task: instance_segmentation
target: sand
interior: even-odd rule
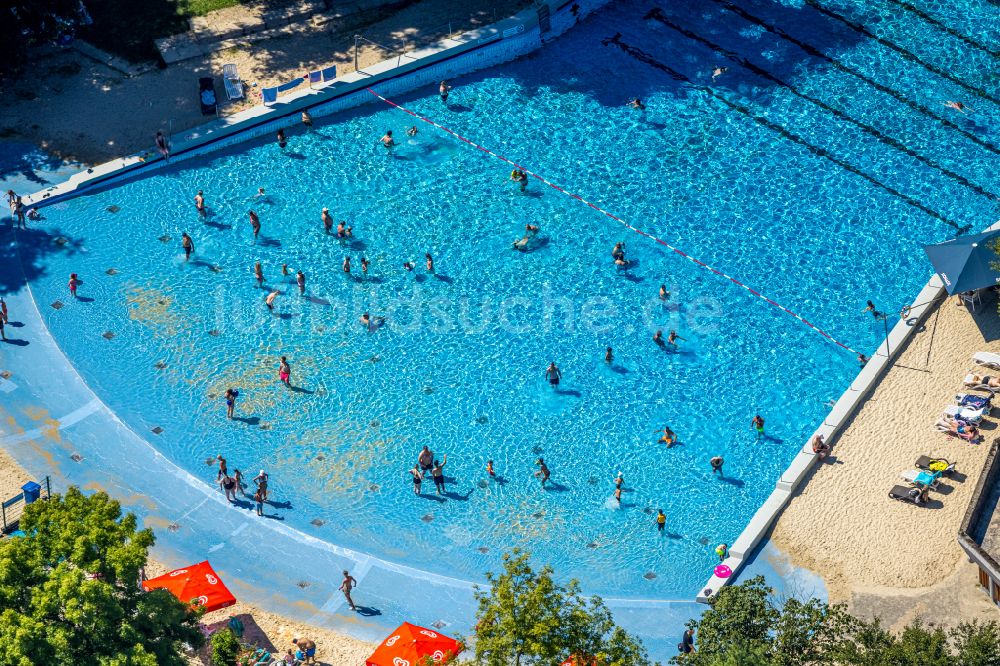
[[[505,18],[531,3],[526,0],[421,0],[385,19],[371,24],[333,32],[328,25],[315,28],[305,22],[291,35],[253,42],[243,42],[222,51],[130,77],[71,50],[64,50],[30,63],[29,74],[13,84],[0,85],[4,103],[3,118],[0,122],[0,138],[29,141],[60,157],[93,165],[151,148],[156,131],[174,134],[215,119],[201,114],[198,99],[198,77],[215,76],[216,94],[221,103],[226,98],[220,78],[223,64],[236,64],[247,91],[247,101],[220,104],[221,115],[228,115],[260,102],[260,87],[284,83],[320,67],[336,64],[340,73],[354,71],[354,33],[359,33],[369,40],[359,51],[360,68],[391,58],[401,50],[413,50],[448,35],[449,27],[455,32],[493,23],[494,17]]]
[[[773,542],[797,564],[817,572],[826,580],[831,600],[849,602],[852,607],[873,607],[871,596],[899,597],[904,604],[935,586],[953,588],[956,584],[951,574],[967,559],[955,539],[996,431],[996,418],[984,426],[985,442],[977,446],[940,433],[933,428],[936,418],[962,389],[962,379],[973,365],[971,358],[976,350],[1000,351],[1000,325],[995,302],[986,304],[975,318],[952,297],[932,312],[924,327],[905,348],[900,358],[833,446],[833,456],[815,470],[793,498],[774,529]],[[900,473],[913,468],[914,461],[922,454],[945,458],[956,463],[965,480],[946,480],[941,491],[931,493],[932,505],[926,509],[888,499],[888,490],[900,481]],[[990,606],[987,596],[970,589],[967,609],[952,609],[955,618],[980,616],[983,604]],[[974,568],[964,576],[974,580]]]
[[[235,606],[205,615],[201,623],[209,627],[224,627],[231,616],[238,616],[245,626],[244,641],[282,654],[292,646],[292,639],[302,637],[314,640],[318,645],[317,656],[319,663],[328,666],[361,666],[374,649],[375,645],[326,629],[291,620],[239,601]],[[21,486],[33,478],[6,451],[0,448],[0,498],[6,499],[19,493]],[[171,569],[151,558],[146,568],[147,576],[154,577],[165,573]],[[207,647],[191,657],[189,663],[193,666],[205,666],[209,664]]]

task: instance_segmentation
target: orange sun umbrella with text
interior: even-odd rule
[[[416,666],[424,662],[420,661],[428,656],[435,663],[440,663],[460,652],[463,647],[459,642],[436,631],[407,623],[404,623],[384,640],[366,661],[366,666]]]
[[[203,605],[208,613],[236,604],[236,599],[215,573],[208,561],[175,570],[163,575],[143,582],[144,589],[148,591],[161,588],[166,589],[183,602]]]

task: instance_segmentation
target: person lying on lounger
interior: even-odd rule
[[[990,376],[985,376],[971,373],[965,382],[966,386],[977,386],[981,385],[993,388],[1000,388],[1000,377]]]
[[[947,416],[942,416],[935,425],[943,431],[956,436],[964,440],[974,443],[978,443],[979,439],[979,430],[973,425],[965,423]]]

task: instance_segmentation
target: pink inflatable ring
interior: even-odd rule
[[[721,564],[715,567],[714,572],[715,576],[722,578],[727,578],[732,575],[732,571],[728,565]]]

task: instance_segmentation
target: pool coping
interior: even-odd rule
[[[891,329],[887,337],[836,402],[821,424],[812,434],[777,481],[774,489],[730,547],[726,558],[721,564],[729,567],[732,573],[724,577],[713,574],[696,597],[697,602],[708,603],[713,595],[732,580],[748,558],[771,530],[798,487],[819,461],[810,444],[816,435],[823,436],[826,443],[832,445],[850,421],[864,405],[868,397],[878,385],[904,347],[921,326],[945,290],[944,283],[938,275],[934,274],[909,305],[900,311],[900,320]],[[989,229],[1000,227],[1000,222]]]

